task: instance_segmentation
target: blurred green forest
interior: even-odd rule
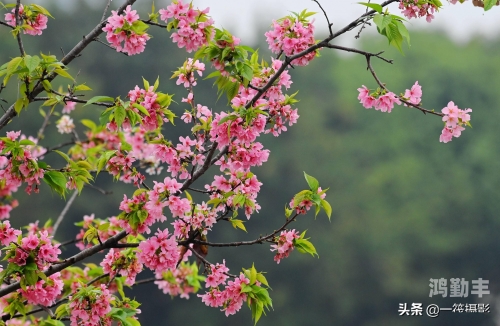
[[[393,65],[378,61],[373,64],[380,78],[396,93],[403,92],[417,80],[423,88],[423,107],[440,111],[451,99],[461,108],[472,108],[472,127],[448,144],[438,143],[443,125],[439,117],[426,115],[414,109],[396,107],[391,114],[365,109],[356,101],[358,86],[376,87],[362,56],[346,56],[326,49],[309,66],[292,69],[292,93],[298,90],[300,121],[280,137],[264,136],[262,141],[271,151],[269,162],[254,171],[264,184],[258,199],[263,209],[246,224],[249,234],[220,224],[210,236],[210,241],[249,240],[278,228],[284,221],[284,206],[294,194],[306,187],[303,171],[318,178],[323,189],[329,187],[327,197],[333,208],[331,223],[323,213],[301,217],[292,227],[307,232],[319,252],[319,259],[296,252],[276,266],[268,245],[239,248],[211,249],[207,258],[214,263],[225,259],[234,274],[255,262],[257,269],[268,272],[274,309],[261,319],[260,325],[494,325],[500,310],[497,297],[500,287],[500,243],[499,238],[500,184],[500,132],[496,124],[500,119],[497,95],[500,85],[500,39],[488,41],[479,38],[459,46],[434,29],[426,33],[414,32],[405,56],[389,48],[384,38],[365,32],[356,46],[374,52],[386,50],[385,56],[396,60]],[[142,76],[151,81],[160,76],[160,91],[176,94],[171,109],[179,116],[185,111],[180,99],[187,93],[168,78],[189,55],[172,44],[166,31],[151,27],[152,37],[142,55],[127,57],[95,41],[68,67],[79,83],[86,82],[93,90],[87,98],[95,95],[124,96],[136,85],[142,85]],[[163,295],[153,283],[127,290],[142,303],[140,321],[144,325],[252,325],[250,313],[246,306],[237,315],[226,318],[223,312],[207,307],[194,295],[188,301]],[[49,52],[61,57],[97,24],[102,14],[79,1],[76,13],[49,8],[56,19],[49,19],[48,28],[40,37],[24,37],[27,53]],[[72,206],[57,237],[61,241],[72,239],[78,230],[73,224],[92,212],[99,218],[115,215],[124,193],[131,194],[135,189],[113,181],[102,172],[95,183],[100,187],[114,192],[109,197],[87,187]],[[36,219],[42,221],[57,218],[65,202],[43,185],[40,194],[28,196],[21,191],[16,195],[21,205],[12,212],[11,222],[18,227]],[[481,298],[429,298],[429,278],[457,278],[471,280],[481,278],[489,280],[491,294]],[[450,307],[455,303],[477,303],[491,303],[491,313],[482,314],[442,312],[439,318],[423,316],[398,316],[398,303],[424,303]],[[35,135],[42,121],[38,111],[40,104],[33,104],[6,128]],[[217,98],[210,79],[195,87],[196,100],[216,112],[227,109],[226,100]],[[0,26],[0,62],[18,55],[18,46],[6,27]],[[97,119],[101,108],[79,105],[72,115],[80,131],[85,130],[78,120],[90,117]],[[68,141],[70,136],[57,134],[54,117],[42,145],[49,146]],[[187,130],[179,119],[178,128],[166,127],[164,133],[174,141]],[[12,82],[0,97],[12,102],[17,90]],[[263,36],[259,54],[271,61]],[[49,153],[46,159],[62,165],[62,159]],[[64,255],[75,253],[76,248],[65,248]],[[65,90],[69,80],[59,80]]]

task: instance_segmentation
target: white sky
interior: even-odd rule
[[[228,29],[235,35],[241,38],[246,43],[251,43],[258,37],[264,37],[256,35],[256,30],[264,30],[272,20],[286,15],[293,11],[297,12],[306,9],[317,12],[316,19],[317,31],[326,31],[326,23],[316,3],[311,0],[248,0],[244,1],[236,0],[225,1],[221,0],[192,0],[195,6],[203,9],[210,6],[210,14],[214,19],[217,25]],[[464,4],[451,5],[446,0],[442,0],[444,7],[440,12],[436,13],[434,21],[429,24],[423,19],[412,19],[407,24],[409,30],[424,28],[445,30],[450,37],[457,41],[465,42],[479,34],[491,38],[500,34],[500,7],[496,7],[485,13],[481,8],[472,6],[471,0],[467,0]],[[367,0],[319,0],[332,22],[334,31],[343,27],[363,13],[365,7],[356,3],[362,1],[367,2]],[[164,8],[172,1],[168,0],[155,0],[156,8]],[[390,6],[390,13],[401,15],[401,11],[397,7],[396,3]],[[79,0],[51,0],[57,3],[61,3],[67,6]],[[104,7],[105,0],[86,0],[100,6]],[[137,4],[143,2],[149,6],[153,0],[138,0]],[[122,1],[114,0],[113,7],[117,7]],[[373,3],[380,3],[384,0],[372,0]],[[348,38],[353,39],[354,34]]]

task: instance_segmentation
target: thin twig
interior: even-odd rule
[[[294,222],[299,214],[297,212],[295,215],[287,219],[285,223],[278,229],[268,235],[264,236],[260,236],[260,237],[254,240],[248,241],[230,242],[226,243],[216,243],[198,240],[194,239],[192,242],[196,244],[205,245],[215,247],[234,247],[252,245],[257,244],[261,244],[265,242],[273,242],[272,239],[280,232],[286,229],[286,228],[290,223]],[[183,245],[185,244],[179,241],[179,244]]]
[[[73,202],[78,194],[78,190],[75,190],[67,202],[64,208],[61,212],[56,221],[53,227],[53,229],[52,236],[55,237],[55,235],[59,227],[67,212],[71,206]]]
[[[85,184],[84,187],[86,187],[96,190],[104,195],[109,195],[113,193],[112,191],[108,191],[94,185],[90,184]]]
[[[333,49],[336,49],[348,52],[351,52],[361,54],[365,56],[376,57],[388,63],[392,64],[394,60],[390,59],[386,59],[380,55],[385,52],[383,51],[376,53],[372,53],[357,49],[353,48],[346,47],[332,44],[329,44],[325,46],[325,47]]]
[[[332,28],[333,24],[331,23],[330,22],[328,16],[323,8],[319,2],[320,1],[315,0],[311,0],[316,3],[318,3],[317,4],[323,12],[324,15],[327,21],[328,25],[329,32],[330,34],[328,35],[332,36],[333,34]]]
[[[425,109],[418,105],[416,105],[407,101],[403,98],[400,96],[396,95],[400,101],[410,107],[413,107],[419,110],[425,114],[427,114],[427,113],[442,117],[444,115],[443,113],[439,113],[432,110]],[[384,83],[382,83],[376,74],[371,64],[371,60],[370,60],[372,56],[366,55],[367,67],[367,68],[371,73],[378,85],[387,92],[389,92]]]
[[[370,25],[370,23],[368,23],[368,20],[371,18],[367,18],[365,19],[364,19],[363,23],[358,33],[355,37],[357,39],[359,39],[361,33],[365,27],[366,24]],[[365,12],[365,14],[368,13],[369,8],[367,5]],[[368,3],[372,2],[370,1],[372,0],[368,0],[367,4]]]
[[[15,21],[16,29],[20,24],[21,22],[19,14],[20,7],[21,1],[19,0],[17,0],[15,10]],[[25,55],[25,51],[24,49],[20,31],[19,30],[16,36],[20,52],[21,52],[21,56],[24,57]]]
[[[109,8],[110,4],[112,0],[108,0],[108,1],[104,10],[103,13],[101,20],[102,21],[104,21],[106,17],[107,13],[107,11]]]
[[[96,38],[98,37],[94,38],[94,42],[95,41],[106,46],[107,47],[116,51],[116,48],[113,47],[107,43],[103,42],[98,38]],[[126,56],[129,56],[128,53],[123,52],[119,51],[118,52]]]
[[[3,25],[8,27],[12,29],[14,29],[14,27],[5,22],[1,21],[0,20],[0,25]]]
[[[64,101],[69,101],[73,102],[86,104],[89,101],[78,99],[79,98],[69,96],[65,96],[63,100]],[[95,102],[91,104],[93,105],[109,107],[111,107],[115,105],[112,103],[99,102]],[[45,101],[51,99],[50,97],[37,97],[33,98],[33,101]]]
[[[49,112],[45,114],[44,120],[41,127],[40,128],[37,135],[37,141],[40,141],[43,137],[44,132],[49,122],[50,117],[52,114],[52,112],[50,110]]]
[[[140,20],[144,23],[151,25],[160,27],[167,28],[167,25],[156,23],[149,20]]]

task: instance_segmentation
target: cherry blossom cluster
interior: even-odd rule
[[[136,84],[134,90],[129,91],[128,96],[130,100],[130,105],[128,110],[132,110],[141,116],[141,128],[143,128],[147,131],[152,131],[158,128],[165,122],[169,121],[167,114],[169,112],[168,107],[170,104],[170,96],[165,94],[155,92],[155,86],[150,86],[145,89],[141,89]],[[124,130],[130,130],[131,122],[127,116],[123,123]],[[108,124],[108,129],[115,131],[118,127],[114,119],[112,122]],[[138,104],[143,108],[147,110],[147,114],[141,111],[134,106],[134,104]]]
[[[427,22],[431,22],[434,17],[434,14],[439,8],[433,3],[425,1],[413,0],[400,0],[399,7],[404,15],[408,19],[420,17],[425,17]]]
[[[207,190],[212,192],[211,199],[217,198],[222,201],[224,200],[226,205],[233,208],[235,210],[239,208],[244,208],[245,214],[248,220],[255,210],[257,213],[261,208],[259,204],[257,203],[256,198],[262,184],[252,172],[231,172],[228,179],[221,175],[215,175],[214,180],[211,185],[204,186]],[[224,205],[220,205],[217,209],[220,211],[224,211]],[[221,171],[228,167],[222,162],[221,167]],[[226,195],[228,193],[231,195]]]
[[[111,326],[111,318],[107,315],[111,310],[111,302],[113,298],[106,286],[107,285],[102,284],[98,287],[81,285],[72,296],[69,297],[70,302],[69,306],[71,310],[71,317],[70,315],[71,326],[90,326],[94,325]]]
[[[107,171],[111,174],[125,183],[129,183],[133,182],[135,186],[139,187],[141,183],[145,180],[145,176],[138,172],[136,168],[131,165],[137,160],[133,156],[129,154],[125,154],[121,151],[117,151],[115,156],[114,156],[107,162],[106,167]]]
[[[234,120],[230,134],[247,142],[255,140],[262,132],[271,133],[275,136],[279,136],[282,131],[287,131],[286,122],[290,127],[297,122],[299,116],[296,109],[292,109],[291,104],[298,102],[291,96],[285,96],[283,93],[283,88],[288,89],[292,83],[288,70],[284,70],[275,83],[266,91],[261,98],[254,102],[253,107],[258,108],[266,112],[268,116],[261,114],[255,117],[251,124],[247,121],[242,126],[243,119]],[[261,70],[260,74],[252,79],[252,85],[256,87],[263,87],[277,72],[283,65],[282,61],[273,59],[271,67],[265,67]],[[231,101],[233,107],[238,108],[248,105],[256,95],[258,91],[252,88],[247,88],[240,86],[239,92]],[[218,124],[214,130],[215,122],[221,119],[215,119],[212,128],[211,135],[219,135],[219,142],[225,145],[229,143],[229,137],[221,133],[224,129]],[[270,122],[270,127],[265,129],[267,122]],[[221,113],[221,118],[225,118],[225,113]]]
[[[222,307],[221,310],[225,312],[226,316],[232,315],[239,311],[247,298],[246,294],[242,292],[242,285],[245,284],[247,285],[251,283],[248,278],[241,272],[239,276],[233,280],[228,281],[226,286],[226,281],[221,275],[216,276],[218,280],[212,279],[209,284],[216,284],[220,282],[216,287],[212,287],[207,284],[207,287],[211,287],[209,291],[202,295],[198,295],[207,306],[212,307]],[[228,270],[223,266],[219,266],[215,272],[219,274],[221,270]],[[221,285],[226,287],[222,290],[218,289]]]
[[[40,280],[34,285],[27,286],[26,289],[21,289],[20,292],[27,300],[29,304],[32,304],[44,306],[50,306],[54,304],[56,300],[62,292],[64,284],[62,279],[60,273],[55,273],[47,278],[47,280]]]
[[[155,235],[140,243],[138,249],[137,258],[140,263],[157,273],[160,273],[169,270],[175,270],[180,257],[180,253],[174,236],[169,233],[168,228],[162,231],[158,229]]]
[[[298,16],[288,16],[279,21],[273,21],[272,30],[265,33],[266,39],[270,49],[274,53],[283,53],[288,56],[294,55],[306,50],[316,43],[314,36],[314,20],[310,22],[309,21]],[[304,66],[308,64],[317,54],[316,50],[311,52],[303,56],[292,61],[292,65]]]
[[[178,0],[169,5],[166,9],[160,9],[159,11],[161,20],[168,22],[169,19],[173,19],[169,24],[169,28],[175,28],[176,32],[171,35],[172,41],[177,44],[180,49],[185,47],[187,52],[195,51],[201,47],[208,44],[213,37],[213,20],[208,16],[209,8],[203,10],[193,9],[192,4],[184,4],[182,0]]]
[[[175,147],[171,144],[164,142],[159,144],[155,144],[155,156],[159,161],[168,165],[167,171],[170,172],[172,177],[177,177],[180,179],[188,179],[191,177],[187,167],[190,162],[194,166],[204,164],[205,156],[200,153],[206,151],[203,145],[204,141],[204,137],[202,133],[197,139],[191,139],[189,136],[185,137],[179,137],[180,142]]]
[[[198,282],[194,281],[196,278],[198,270],[196,263],[190,264],[181,263],[176,269],[165,271],[160,273],[156,273],[156,279],[155,283],[164,294],[168,294],[171,296],[178,296],[181,298],[189,299],[189,294],[197,292],[199,288]],[[203,276],[198,276],[198,278],[203,279]]]
[[[271,245],[271,251],[277,251],[276,255],[275,255],[274,259],[279,265],[280,260],[288,257],[290,253],[294,248],[294,242],[293,244],[294,239],[298,239],[300,237],[298,231],[293,230],[286,231],[282,231],[279,237],[276,237],[274,240],[276,244]]]
[[[113,48],[114,48],[119,52],[123,52],[129,55],[133,55],[138,54],[144,51],[147,41],[151,37],[145,32],[148,26],[140,21],[136,10],[132,10],[130,5],[125,8],[124,14],[120,15],[115,11],[112,11],[112,16],[108,18],[108,22],[103,29],[107,34],[106,38]]]
[[[292,198],[289,204],[290,208],[291,208],[295,210],[297,214],[306,214],[309,209],[313,206],[313,201],[309,198],[305,198],[298,203],[296,206],[294,202],[296,198]],[[324,192],[323,191],[321,187],[318,187],[317,194],[320,194],[320,199],[325,199],[326,197],[326,193]]]
[[[17,242],[18,237],[22,232],[19,230],[12,228],[10,224],[10,221],[7,220],[0,223],[0,242],[3,246],[7,246],[12,242]]]
[[[465,126],[470,126],[470,116],[469,112],[473,109],[459,109],[451,100],[446,107],[441,110],[444,115],[442,119],[445,123],[445,125],[440,136],[440,142],[446,143],[452,140],[453,137],[459,137],[464,129],[465,131]]]
[[[209,206],[204,202],[201,204],[196,204],[193,213],[186,211],[184,215],[180,215],[172,224],[174,228],[174,235],[179,239],[184,239],[188,238],[191,228],[196,230],[200,230],[201,234],[206,234],[208,230],[211,230],[212,226],[216,223],[217,211]]]
[[[173,77],[178,77],[176,84],[178,85],[183,84],[184,88],[189,88],[192,86],[196,86],[196,80],[194,72],[196,72],[201,77],[205,69],[205,65],[198,60],[194,61],[192,58],[188,58],[185,62],[182,67],[181,67],[174,73]]]
[[[14,263],[18,266],[23,266],[29,263],[34,262],[37,268],[42,271],[49,267],[51,263],[56,262],[61,251],[59,248],[59,244],[52,244],[49,236],[46,231],[42,231],[35,234],[31,233],[17,241],[13,241],[7,249],[6,258],[10,263]],[[8,221],[3,222],[5,229],[4,241],[18,232],[9,230],[10,224],[7,226]]]
[[[417,80],[414,85],[409,89],[405,90],[405,93],[399,97],[393,93],[389,91],[378,89],[374,92],[370,92],[372,91],[362,84],[362,88],[358,88],[359,93],[358,98],[360,102],[365,108],[369,109],[373,107],[377,110],[390,113],[393,108],[395,103],[397,104],[401,104],[400,98],[410,103],[415,105],[419,105],[421,101],[422,93],[421,87]]]
[[[221,49],[221,53],[220,57],[216,57],[211,59],[212,65],[215,69],[221,72],[221,75],[227,77],[231,74],[226,70],[226,66],[230,64],[232,61],[227,59],[234,57],[235,47],[239,45],[241,40],[237,37],[231,34],[229,39],[226,35],[230,32],[224,31],[221,34],[227,38],[225,39],[218,39],[214,42],[217,48]],[[222,61],[222,54],[225,49],[229,49],[227,56]],[[220,32],[220,30],[216,30]]]
[[[26,145],[22,145],[23,140],[17,141],[21,132],[7,131],[7,137],[0,138],[0,151],[7,156],[0,156],[0,185],[0,191],[3,196],[8,196],[17,191],[18,187],[24,182],[28,184],[25,190],[28,194],[32,191],[39,192],[38,186],[44,175],[44,169],[38,167],[38,157],[35,155],[41,155],[43,151],[37,150],[37,146],[34,142],[30,141]]]
[[[111,279],[119,275],[126,277],[125,284],[132,286],[135,282],[137,274],[141,272],[143,268],[141,263],[139,263],[137,258],[134,253],[130,250],[124,250],[120,251],[112,248],[108,253],[100,264],[102,266],[105,273],[109,273]]]
[[[34,35],[41,35],[43,30],[47,28],[47,24],[48,20],[47,16],[43,14],[37,9],[41,8],[39,7],[30,6],[24,7],[21,3],[19,7],[19,12],[20,24],[22,27],[24,34]],[[16,26],[15,8],[14,7],[10,13],[5,14],[5,19],[7,24],[14,27]]]
[[[362,84],[362,88],[358,88],[359,93],[358,98],[363,106],[368,109],[373,108],[382,112],[390,113],[393,108],[395,103],[397,104],[401,104],[401,102],[397,96],[392,92],[383,91],[381,92],[370,93],[370,89],[363,85]]]
[[[74,122],[73,124],[73,119],[71,119],[69,115],[64,115],[58,120],[56,125],[59,133],[63,134],[67,134],[72,133],[75,127]]]

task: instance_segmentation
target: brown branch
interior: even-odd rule
[[[299,214],[295,212],[295,215],[288,219],[281,227],[270,234],[265,236],[261,236],[255,240],[224,243],[216,243],[203,241],[195,239],[191,241],[196,244],[205,245],[215,247],[233,247],[244,246],[248,245],[261,244],[264,242],[273,242],[270,240],[280,232],[286,229],[289,224],[295,221]],[[179,242],[180,245],[186,245],[185,243]]]
[[[59,227],[67,212],[73,203],[75,199],[79,192],[78,190],[75,190],[68,201],[58,217],[53,227],[52,236],[55,237],[55,235]]]
[[[101,17],[101,22],[105,20],[107,14],[107,10],[108,10],[112,0],[108,0],[108,1],[103,12],[102,19]]]
[[[361,24],[364,21],[365,17],[370,16],[378,12],[374,11],[376,10],[371,10],[367,12],[366,12],[355,20],[349,24],[332,35],[332,39],[333,39],[355,28]],[[387,6],[392,3],[397,2],[399,2],[399,0],[388,0],[379,5],[383,7]]]
[[[363,20],[363,23],[358,33],[355,37],[357,39],[359,38],[361,33],[365,27],[367,25],[365,24],[372,25],[367,21],[372,17],[368,17]],[[367,5],[365,12],[365,14],[368,13],[369,8]],[[368,3],[372,2],[370,1],[372,0],[368,0]]]
[[[371,57],[376,57],[388,63],[392,64],[394,60],[390,59],[386,59],[380,55],[385,52],[382,51],[378,53],[372,53],[361,50],[360,50],[353,48],[345,47],[337,45],[331,44],[324,46],[328,48],[341,50],[343,51],[356,53]]]
[[[12,29],[14,29],[14,27],[5,22],[1,21],[0,20],[0,25],[3,25],[8,27]]]
[[[328,24],[329,34],[331,37],[333,34],[332,28],[333,24],[331,23],[330,22],[328,16],[325,11],[321,5],[318,0],[311,0],[314,2],[319,6],[323,13],[326,19]]]
[[[79,99],[75,97],[67,96],[65,96],[63,100],[64,101],[69,101],[73,102],[86,104],[89,101]],[[93,105],[109,107],[111,107],[115,105],[113,103],[99,102],[95,102],[91,104]],[[45,101],[51,99],[50,97],[36,97],[31,101]]]
[[[147,24],[149,25],[156,26],[164,28],[167,28],[167,25],[157,23],[153,22],[150,20],[141,20],[142,22]]]
[[[16,28],[21,24],[19,13],[21,2],[20,0],[17,0],[15,10],[15,14],[14,12],[15,18],[15,22]],[[19,30],[16,36],[20,52],[22,57],[26,56],[25,55],[25,51],[24,49],[20,31]]]

